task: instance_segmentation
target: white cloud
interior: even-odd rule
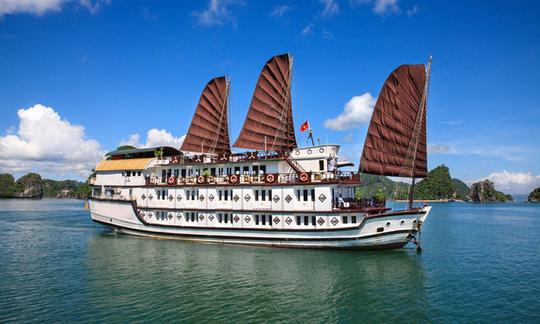
[[[407,16],[411,17],[412,16],[413,16],[419,13],[420,10],[418,5],[414,5],[413,7],[407,10],[406,11]]]
[[[450,145],[446,144],[428,144],[427,151],[428,149],[428,153],[437,154],[444,153],[448,153],[452,152],[453,149]]]
[[[341,131],[354,128],[362,124],[369,122],[376,100],[370,93],[365,93],[360,96],[355,96],[349,100],[345,106],[343,112],[335,118],[326,120],[324,124],[326,128],[337,130]]]
[[[280,17],[292,9],[292,7],[287,5],[279,5],[275,7],[274,8],[270,13],[270,16],[275,17]]]
[[[540,187],[540,175],[535,176],[530,173],[510,172],[504,170],[501,172],[495,172],[482,179],[465,181],[470,185],[475,182],[487,179],[491,180],[494,184],[496,189],[505,193],[516,194],[527,194],[531,192],[534,188]]]
[[[81,6],[88,10],[89,12],[94,13],[98,12],[103,6],[108,5],[113,1],[111,0],[80,0],[80,2]]]
[[[66,1],[64,0],[0,0],[0,16],[7,14],[25,13],[37,15],[42,15],[48,12],[60,11],[63,3]]]
[[[397,4],[398,0],[352,0],[351,3],[354,4],[358,4],[363,5],[367,4],[372,5],[373,9],[373,10],[376,14],[383,15],[391,13],[397,13],[401,12]]]
[[[198,23],[203,26],[208,26],[206,27],[214,26],[223,25],[230,22],[234,24],[235,20],[230,8],[235,5],[243,4],[243,1],[231,0],[210,0],[207,8],[201,11],[194,12],[193,14],[197,19]]]
[[[179,137],[175,137],[169,132],[164,129],[157,129],[153,128],[147,132],[146,143],[140,143],[141,138],[139,134],[131,134],[127,140],[122,140],[119,145],[131,145],[137,147],[149,147],[166,146],[170,146],[175,148],[180,149],[181,146],[185,138],[185,135]]]
[[[335,0],[320,0],[320,2],[323,6],[323,8],[320,14],[323,18],[324,17],[330,16],[339,12],[339,6]]]
[[[18,110],[19,124],[16,134],[8,134],[0,137],[0,169],[5,172],[25,172],[32,171],[59,174],[76,173],[82,177],[88,175],[98,161],[103,157],[104,153],[99,142],[86,138],[83,126],[73,125],[68,121],[62,118],[52,108],[37,104],[32,107]]]
[[[6,14],[16,14],[23,13],[37,15],[43,15],[49,12],[57,12],[61,11],[64,5],[68,3],[77,3],[82,7],[92,13],[96,13],[98,11],[105,5],[110,4],[112,0],[80,0],[76,1],[64,0],[0,0],[0,17]]]
[[[302,35],[307,35],[313,32],[314,25],[311,23],[304,27],[304,28],[301,32]]]

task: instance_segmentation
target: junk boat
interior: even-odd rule
[[[346,172],[341,169],[353,164],[339,160],[340,145],[332,144],[298,147],[293,122],[291,95],[292,59],[289,53],[272,57],[264,66],[258,80],[244,124],[233,147],[248,150],[242,153],[232,153],[229,137],[228,116],[229,80],[225,77],[213,78],[204,88],[181,148],[165,147],[111,151],[95,168],[95,177],[91,179],[92,193],[89,203],[92,221],[113,227],[117,232],[142,236],[219,243],[300,248],[361,249],[382,249],[401,248],[415,239],[430,212],[431,206],[412,207],[414,179],[427,177],[426,124],[426,108],[431,60],[427,64],[401,65],[388,76],[379,95],[368,130],[358,172]],[[392,210],[385,206],[385,201],[355,199],[356,188],[360,186],[362,173],[412,178],[409,194],[409,205],[403,210]]]

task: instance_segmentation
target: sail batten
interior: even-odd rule
[[[258,79],[246,118],[239,136],[234,146],[240,148],[259,150],[287,151],[296,147],[296,141],[292,116],[291,91],[291,77],[292,61],[289,54],[283,54],[271,58],[264,66]]]
[[[422,64],[416,65],[402,65],[392,72],[386,80],[378,97],[372,117],[365,142],[360,164],[360,172],[382,175],[421,178],[427,176],[426,118],[426,98],[427,94],[426,77],[426,67]]]
[[[182,151],[216,154],[225,153],[230,153],[230,147],[228,127],[228,116],[227,112],[228,106],[229,81],[224,77],[217,77],[208,82],[203,91],[200,98],[194,114],[187,134],[181,148]]]

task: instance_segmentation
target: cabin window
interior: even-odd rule
[[[252,168],[252,173],[253,175],[257,175],[259,171],[259,167],[258,165],[254,165]]]
[[[324,160],[319,160],[319,169],[320,171],[324,171]]]
[[[248,175],[249,173],[249,166],[244,166],[243,169],[243,173],[244,175]]]
[[[191,214],[191,222],[195,222],[196,221],[195,217],[195,213],[193,211]]]
[[[138,171],[137,174],[139,176],[143,175],[142,174],[142,171]]]
[[[259,215],[255,215],[255,225],[259,225]]]
[[[171,176],[172,174],[172,169],[168,169],[167,172],[167,178]]]
[[[179,169],[174,169],[174,176],[177,177],[179,176]]]
[[[273,216],[272,215],[268,215],[268,223],[271,227],[272,225]]]
[[[357,222],[357,217],[355,216],[351,216],[351,223],[356,224]]]
[[[222,201],[222,190],[218,190],[218,200],[221,201]]]
[[[161,176],[164,180],[166,177],[166,170],[164,169],[162,169],[162,174]]]
[[[311,224],[312,226],[316,226],[316,216],[311,216]]]
[[[311,189],[311,201],[315,201],[315,189]]]
[[[262,190],[261,194],[262,192],[262,198],[261,196],[262,200],[262,201],[266,201],[266,190]]]
[[[224,200],[227,201],[228,201],[228,198],[229,190],[225,190],[224,193]]]
[[[266,225],[266,215],[261,215],[262,221],[262,225]]]
[[[259,199],[259,190],[255,190],[254,192],[255,196],[255,201],[258,201]]]
[[[342,219],[343,224],[347,224],[348,222],[348,216],[343,216]]]
[[[130,177],[131,175],[131,171],[126,171],[126,177]]]
[[[216,176],[216,168],[211,168],[210,171],[211,176]]]
[[[228,223],[228,215],[226,212],[224,215],[224,222],[227,223]]]
[[[298,190],[296,191],[297,195],[296,193],[297,199],[299,202],[301,198],[300,199],[301,193],[300,195],[300,190]]]
[[[266,165],[260,165],[259,168],[259,173],[264,174],[266,174]]]
[[[308,191],[309,190],[305,189],[303,191],[303,201],[308,201]]]
[[[238,167],[234,167],[234,174],[235,174],[239,175],[240,173],[240,167],[236,166]]]
[[[223,174],[224,168],[218,168],[218,176],[223,176]]]
[[[227,169],[226,167],[226,174],[229,175],[232,173],[232,168],[228,167]]]
[[[268,190],[268,197],[269,201],[272,201],[272,190]]]
[[[307,226],[309,225],[309,216],[304,216],[304,225]]]
[[[186,176],[186,169],[181,169],[181,177],[185,178]]]
[[[301,225],[301,216],[296,216],[296,225],[299,226]]]

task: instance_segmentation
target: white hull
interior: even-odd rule
[[[328,229],[306,229],[302,230],[294,229],[279,229],[227,228],[215,226],[166,226],[162,224],[149,224],[144,222],[137,213],[131,202],[119,201],[98,200],[92,199],[90,203],[91,214],[92,220],[112,227],[121,233],[157,238],[176,239],[202,242],[300,248],[357,249],[400,248],[407,244],[418,231],[418,223],[423,223],[432,207],[427,207],[415,212],[398,212],[367,216],[359,213],[358,217],[363,219],[361,223],[344,228]]]

